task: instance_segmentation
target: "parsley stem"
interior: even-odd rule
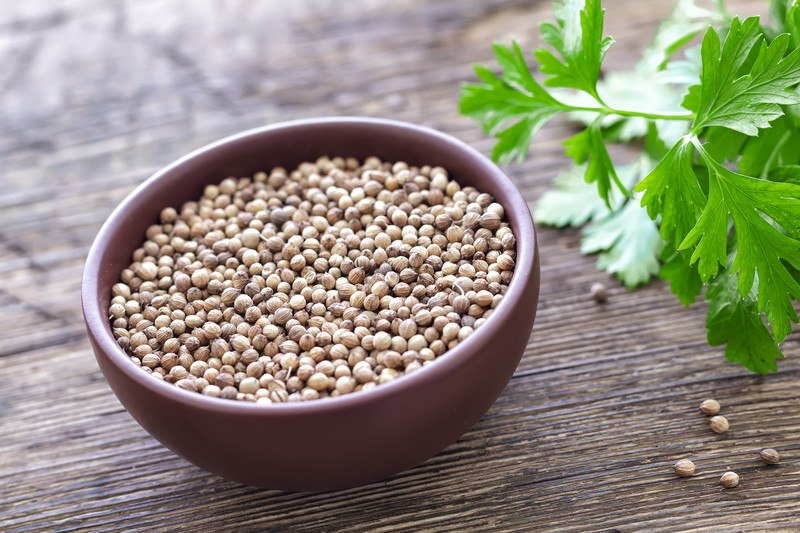
[[[610,108],[602,98],[601,98],[595,87],[595,90],[590,93],[596,101],[602,108],[606,109]]]
[[[636,111],[615,109],[607,106],[599,107],[577,106],[568,106],[568,110],[573,111],[584,111],[595,112],[604,115],[616,115],[632,117],[638,117],[651,119],[674,120],[678,120],[689,121],[694,119],[694,115],[690,113],[686,114],[652,113]]]

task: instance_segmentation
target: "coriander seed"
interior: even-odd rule
[[[775,465],[780,462],[780,458],[779,454],[776,450],[771,448],[767,448],[762,450],[759,454],[760,458],[768,465]]]
[[[365,391],[419,370],[466,339],[488,319],[512,280],[516,257],[516,241],[503,209],[490,195],[453,181],[442,167],[413,167],[404,162],[385,163],[374,157],[363,161],[323,158],[290,171],[280,169],[208,185],[199,199],[162,210],[113,288],[107,315],[117,342],[133,363],[155,377],[186,390],[208,396],[263,404],[313,400]]]
[[[590,288],[590,295],[593,300],[597,303],[606,303],[608,300],[608,291],[605,285],[601,283],[593,283]]]
[[[696,470],[696,466],[691,460],[685,459],[681,459],[674,464],[673,468],[676,474],[680,477],[690,477],[694,475]]]
[[[718,415],[713,417],[709,420],[710,428],[714,433],[721,434],[727,432],[729,428],[729,424],[727,419],[723,416]]]
[[[198,392],[194,382],[188,379],[180,379],[174,384],[178,387],[191,392]]]
[[[239,391],[246,394],[253,394],[259,389],[260,385],[258,380],[254,377],[246,377],[240,382],[239,387]]]
[[[703,401],[700,405],[700,409],[702,413],[708,416],[712,416],[717,415],[720,411],[721,406],[717,400],[713,399],[708,399]]]
[[[728,471],[723,474],[720,479],[720,483],[723,487],[728,488],[735,488],[739,483],[740,479],[739,475],[732,471]]]

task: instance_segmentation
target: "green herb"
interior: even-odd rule
[[[799,319],[794,307],[800,298],[800,10],[800,0],[772,0],[772,25],[763,25],[756,16],[742,20],[729,15],[720,1],[705,8],[690,0],[680,0],[672,17],[664,22],[634,70],[600,75],[603,60],[614,39],[603,35],[604,12],[598,0],[565,0],[554,4],[556,22],[540,25],[544,46],[533,53],[539,69],[531,70],[518,43],[493,47],[501,72],[475,66],[481,82],[464,84],[460,98],[460,112],[477,120],[497,140],[491,156],[499,162],[525,159],[536,131],[559,113],[585,126],[563,144],[576,165],[557,177],[554,189],[544,194],[534,209],[538,222],[558,226],[583,226],[582,253],[598,253],[598,267],[618,276],[629,287],[641,286],[658,273],[685,306],[694,303],[706,284],[708,341],[713,345],[726,344],[726,358],[760,374],[775,371],[782,354],[779,347]],[[642,153],[634,163],[615,164],[607,147],[626,143]],[[704,32],[700,46],[693,43]]]

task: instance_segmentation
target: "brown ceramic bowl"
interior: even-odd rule
[[[519,362],[533,327],[539,292],[539,262],[534,228],[526,202],[509,178],[480,153],[456,139],[432,130],[394,121],[358,118],[330,118],[283,123],[237,134],[197,150],[156,173],[125,199],[104,224],[89,252],[82,283],[82,305],[90,339],[100,367],[115,394],[135,420],[166,447],[195,464],[225,478],[260,487],[298,491],[341,489],[377,481],[423,462],[445,448],[477,422],[503,390]],[[292,167],[323,155],[364,158],[373,154],[385,160],[444,166],[462,185],[471,185],[494,196],[504,207],[517,239],[516,269],[506,295],[486,323],[473,335],[424,369],[366,392],[315,401],[266,405],[211,398],[153,379],[131,362],[112,336],[107,313],[112,286],[129,263],[133,250],[142,243],[145,229],[157,220],[160,209],[200,197],[204,185],[232,176],[244,176],[276,166]]]

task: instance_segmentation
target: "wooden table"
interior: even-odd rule
[[[488,153],[490,141],[455,111],[459,82],[471,77],[470,62],[488,60],[491,40],[517,37],[532,49],[537,22],[551,18],[549,1],[332,2],[147,0],[135,1],[5,2],[0,9],[0,280],[0,531],[95,529],[244,531],[537,530],[800,530],[800,344],[796,334],[784,345],[788,357],[778,374],[763,378],[726,363],[720,349],[706,346],[703,304],[684,310],[661,282],[629,293],[578,253],[578,233],[540,228],[543,285],[536,330],[513,380],[488,414],[456,443],[420,467],[368,487],[328,494],[290,494],[241,486],[202,471],[163,448],[128,416],[103,380],[87,343],[79,303],[80,275],[88,246],[110,210],[154,170],[204,143],[244,129],[291,118],[347,114],[390,117],[432,126],[462,138]],[[607,60],[612,67],[629,67],[671,2],[607,1],[607,28],[618,39]],[[529,162],[508,169],[528,199],[535,200],[566,162],[559,144],[571,127],[557,120],[542,132]],[[713,435],[696,407],[706,396],[721,399],[732,428],[726,436]],[[684,456],[696,459],[700,474],[693,479],[676,479],[670,465]],[[786,460],[779,467],[763,467],[756,452],[767,445],[780,449]],[[611,296],[607,305],[592,304],[587,295],[591,282],[609,283]],[[723,490],[716,481],[730,467],[743,477],[737,490]],[[766,1],[731,6],[736,13],[766,12]]]

